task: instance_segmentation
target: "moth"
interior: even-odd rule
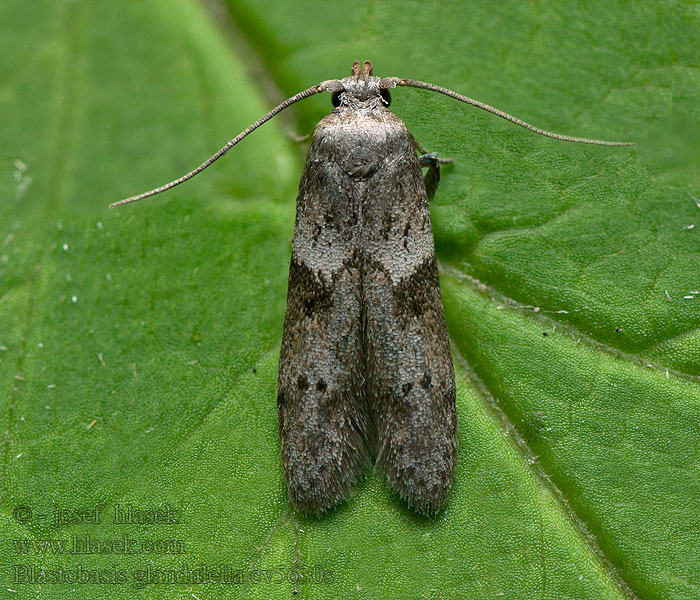
[[[457,458],[457,426],[455,376],[441,298],[429,207],[440,178],[440,158],[425,151],[398,117],[389,111],[390,89],[403,86],[436,91],[489,112],[536,133],[560,140],[612,146],[634,145],[566,136],[536,128],[498,109],[436,85],[408,79],[373,77],[371,63],[354,61],[350,77],[324,81],[289,98],[243,131],[195,170],[163,186],[116,203],[112,207],[140,200],[177,186],[208,167],[249,134],[285,108],[309,96],[326,91],[331,93],[334,110],[317,124],[300,181],[279,366],[277,403],[283,469],[290,499],[300,512],[320,514],[346,499],[373,459],[391,487],[412,509],[429,516],[443,508],[451,486]]]

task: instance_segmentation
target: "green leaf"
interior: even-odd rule
[[[412,598],[691,599],[700,596],[700,338],[700,243],[699,17],[694,4],[557,3],[552,5],[413,2],[235,2],[208,11],[193,0],[132,2],[41,1],[0,5],[0,396],[4,437],[0,489],[0,596],[11,598]],[[304,154],[284,133],[307,134],[331,106],[327,95],[309,98],[262,127],[201,176],[161,197],[110,211],[106,205],[187,172],[284,98],[325,79],[346,76],[354,59],[372,59],[376,74],[431,81],[496,106],[538,126],[570,135],[637,142],[635,149],[579,146],[545,139],[443,96],[413,89],[394,90],[392,108],[427,149],[452,158],[432,207],[446,314],[459,376],[460,463],[448,505],[434,521],[417,516],[388,492],[380,476],[370,472],[351,500],[321,519],[299,518],[288,503],[278,455],[275,386],[297,186]],[[165,523],[115,524],[129,510],[161,509]],[[223,569],[230,582],[185,582],[185,570]],[[88,545],[90,552],[70,552],[75,543]]]

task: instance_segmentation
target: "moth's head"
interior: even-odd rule
[[[359,61],[355,61],[352,66],[351,76],[343,79],[339,82],[341,89],[333,91],[332,102],[334,107],[345,106],[359,107],[358,105],[368,104],[376,105],[378,101],[381,105],[388,106],[391,100],[388,89],[381,87],[381,78],[372,75],[372,62],[366,61],[361,65]]]

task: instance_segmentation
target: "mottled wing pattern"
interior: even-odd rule
[[[364,382],[365,356],[361,326],[361,267],[353,257],[353,242],[346,229],[355,225],[348,212],[347,191],[331,185],[328,180],[339,180],[338,166],[318,155],[323,153],[324,137],[315,136],[309,152],[297,199],[297,213],[278,378],[278,407],[282,460],[290,498],[302,512],[320,513],[347,497],[370,458],[369,447],[371,435]]]
[[[457,457],[455,393],[455,380],[449,341],[444,318],[427,196],[419,162],[407,131],[399,119],[387,111],[385,130],[387,137],[387,158],[383,167],[372,177],[366,190],[367,204],[372,203],[373,211],[363,221],[368,252],[363,277],[363,300],[365,308],[368,349],[368,379],[367,394],[378,440],[377,465],[385,473],[389,483],[412,507],[425,514],[433,514],[443,506],[450,488]]]

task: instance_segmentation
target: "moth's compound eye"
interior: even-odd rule
[[[343,92],[334,92],[332,95],[332,104],[335,108],[336,107],[340,106],[340,94]]]
[[[380,94],[386,106],[389,106],[391,102],[391,97],[388,89],[380,89]]]

